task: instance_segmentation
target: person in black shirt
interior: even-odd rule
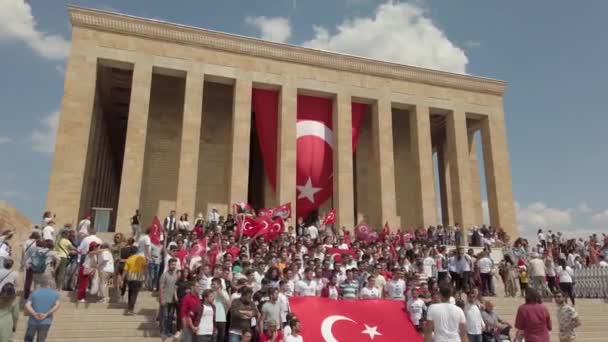
[[[134,239],[138,239],[140,235],[140,217],[139,210],[138,208],[135,212],[134,216],[132,216],[131,220],[131,224],[132,232]]]

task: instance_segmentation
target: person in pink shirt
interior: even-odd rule
[[[549,333],[552,329],[552,324],[549,312],[542,302],[539,292],[535,289],[531,288],[526,291],[525,304],[522,304],[518,309],[515,321],[515,327],[517,330],[517,334],[516,341],[521,341],[524,337],[526,342],[550,342],[550,338]]]

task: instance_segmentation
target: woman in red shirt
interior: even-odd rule
[[[518,309],[515,321],[515,326],[518,330],[517,332],[516,341],[521,341],[524,337],[526,342],[550,342],[549,332],[552,328],[551,318],[547,308],[542,303],[541,295],[535,289],[531,288],[526,290],[525,304],[521,305]]]

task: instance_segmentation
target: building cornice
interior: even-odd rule
[[[70,6],[69,11],[70,19],[73,26],[151,39],[201,47],[257,57],[265,58],[294,63],[394,79],[497,95],[503,95],[507,83],[503,81],[422,68],[381,61],[360,57],[278,43],[166,22],[92,9]]]

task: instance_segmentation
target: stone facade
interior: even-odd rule
[[[481,210],[479,175],[474,173],[477,156],[469,138],[476,130],[481,132],[491,225],[501,226],[512,235],[516,233],[515,216],[502,100],[505,82],[425,69],[292,46],[90,9],[69,7],[72,29],[72,49],[68,65],[47,205],[61,220],[74,221],[90,207],[97,205],[86,192],[102,193],[115,211],[117,230],[128,231],[129,217],[140,207],[145,223],[154,215],[164,216],[172,208],[192,214],[206,211],[213,206],[226,213],[231,203],[248,199],[249,183],[263,180],[249,179],[252,87],[280,89],[280,96],[276,194],[264,193],[267,203],[295,202],[295,113],[297,94],[317,95],[334,98],[334,195],[330,202],[337,211],[338,226],[352,227],[359,211],[373,224],[407,228],[437,224],[440,204],[443,221],[467,227],[478,222]],[[120,176],[91,185],[91,154],[99,152],[92,135],[98,97],[102,97],[101,113],[115,132],[102,155],[120,156],[122,163],[100,161],[99,171]],[[351,150],[351,101],[370,103],[356,154]],[[117,81],[106,87],[98,81],[100,67],[131,74],[130,84],[124,85]],[[112,105],[116,93],[129,93],[125,104]],[[435,189],[434,154],[439,174],[439,189]]]

